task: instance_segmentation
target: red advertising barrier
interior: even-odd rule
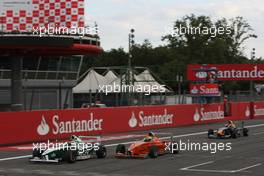
[[[230,116],[234,117],[232,118],[234,119],[238,118],[239,120],[239,118],[243,120],[243,119],[248,120],[246,119],[251,119],[253,118],[251,110],[251,104],[248,102],[237,102],[235,103],[231,103],[231,112]]]
[[[98,135],[102,134],[123,132],[144,130],[155,129],[197,124],[210,123],[231,120],[235,120],[250,119],[247,115],[247,107],[249,107],[249,103],[231,103],[231,109],[232,113],[230,117],[225,117],[223,104],[187,105],[155,106],[127,107],[119,108],[95,108],[87,109],[65,110],[44,111],[24,112],[18,112],[0,113],[0,145],[29,142],[34,141],[42,141],[66,138],[73,134],[78,135]]]
[[[254,102],[253,106],[254,118],[264,118],[264,102]]]
[[[215,69],[218,71],[217,76],[218,80],[224,80],[222,81],[229,80],[264,80],[264,64],[215,64],[201,65],[196,64],[192,65],[188,65],[187,69],[188,79],[190,81],[194,81],[203,80],[207,78],[209,73],[202,71],[204,69]]]

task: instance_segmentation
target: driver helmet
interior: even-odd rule
[[[228,124],[233,124],[233,121],[232,120],[228,120]]]
[[[73,135],[70,137],[71,138],[69,139],[73,141],[77,139],[78,138],[74,135]]]
[[[149,132],[148,135],[148,136],[153,137],[155,137],[155,134],[153,132]]]

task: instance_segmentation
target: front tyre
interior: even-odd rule
[[[121,144],[118,144],[116,148],[116,154],[121,153],[121,154],[125,154],[126,153],[126,149],[125,145]]]
[[[209,139],[213,137],[211,136],[214,135],[214,130],[210,129],[208,131],[208,137]]]
[[[107,151],[105,146],[101,145],[99,145],[99,148],[96,152],[97,159],[98,158],[105,158],[107,155]]]
[[[154,145],[150,147],[149,156],[151,158],[157,158],[158,156],[158,147]]]
[[[71,150],[67,150],[65,153],[65,160],[69,163],[75,163],[76,161],[76,152]]]
[[[248,136],[248,129],[247,128],[243,128],[243,136]]]

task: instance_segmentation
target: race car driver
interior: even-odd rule
[[[235,123],[231,120],[229,120],[225,126],[229,128],[233,128],[232,129],[236,128],[236,127]]]
[[[229,129],[227,130],[229,134],[232,134],[234,130],[236,127],[235,123],[231,120],[229,120],[225,126],[226,127]]]
[[[74,135],[73,134],[70,138],[71,141],[78,143],[83,143],[83,141],[78,137]]]
[[[155,134],[153,132],[149,132],[144,139],[144,142],[148,142],[151,141],[155,138]]]

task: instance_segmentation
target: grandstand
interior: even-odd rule
[[[85,55],[98,55],[103,50],[100,46],[100,39],[98,35],[98,24],[85,21],[85,9],[84,0],[63,0],[54,2],[48,1],[37,1],[33,0],[25,1],[19,1],[12,0],[0,2],[0,100],[0,111],[19,110],[52,109],[56,109],[69,108],[73,107],[72,89],[76,84],[82,64]]]
[[[17,45],[26,46],[27,40],[20,44],[16,41],[11,43],[9,49],[1,48],[6,46],[6,42],[0,42],[0,108],[2,111],[10,109],[11,104],[12,106],[11,85],[13,59],[16,64],[20,58],[22,61],[21,76],[22,86],[21,101],[24,105],[24,110],[45,109],[70,108],[73,104],[72,89],[75,85],[80,72],[84,56],[82,55],[70,55],[68,53],[70,49],[66,46],[64,50],[60,51],[58,48],[55,55],[52,51],[46,49],[44,54],[41,49],[37,50],[31,51],[31,46],[13,50],[12,48]],[[74,36],[71,38],[67,37],[75,44],[79,44],[98,47],[100,51],[100,45],[99,38],[84,37],[80,40],[73,40]],[[79,49],[79,51],[72,49],[73,54],[77,52],[81,54],[94,54],[93,51]],[[34,37],[38,40],[39,37],[35,36],[31,36],[31,43],[34,39]],[[20,40],[16,33],[12,36]],[[7,36],[3,34],[0,38],[6,37]],[[15,55],[11,53],[20,53]],[[9,33],[7,37],[10,37]],[[55,40],[52,40],[52,44]],[[40,44],[39,41],[35,41]]]

